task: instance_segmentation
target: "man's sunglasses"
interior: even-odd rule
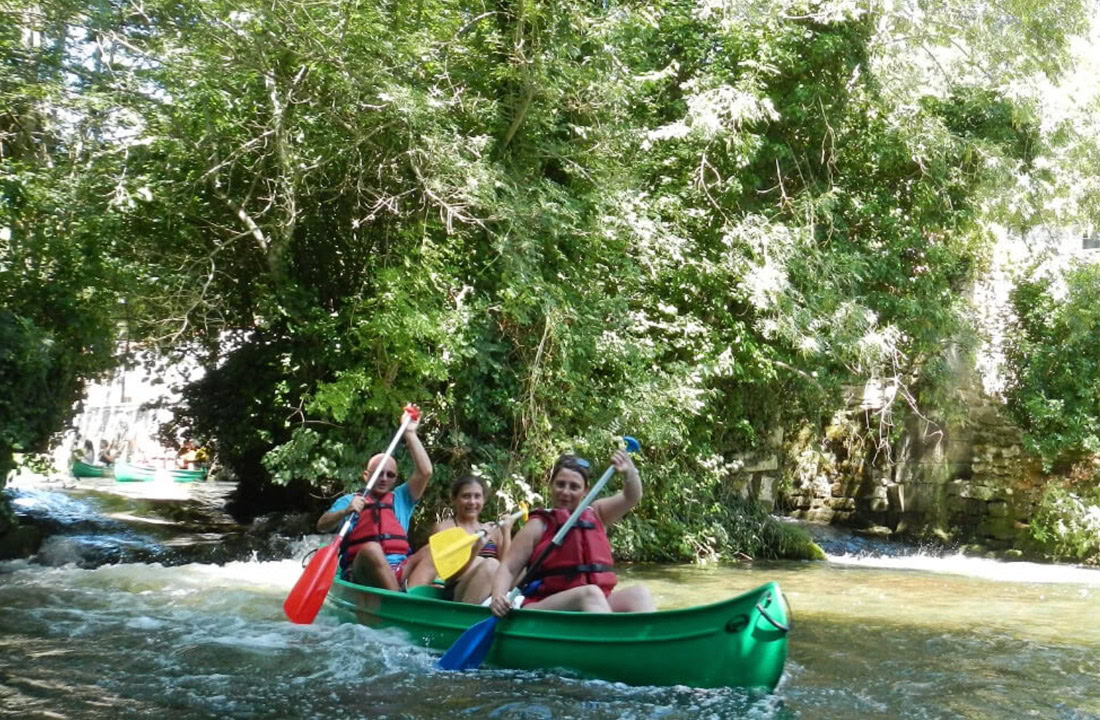
[[[398,473],[394,471],[385,470],[379,473],[379,477],[385,477],[388,479],[395,479],[398,477]],[[368,474],[370,472],[364,468],[364,474]]]

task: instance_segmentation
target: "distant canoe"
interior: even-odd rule
[[[110,477],[113,473],[113,469],[109,467],[93,465],[77,460],[72,463],[72,474],[77,477]]]
[[[207,469],[193,470],[168,469],[139,466],[123,462],[117,462],[114,469],[115,480],[119,482],[149,482],[159,480],[168,480],[180,483],[188,483],[205,480]]]

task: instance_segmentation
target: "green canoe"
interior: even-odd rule
[[[78,460],[72,463],[72,474],[77,477],[111,477],[113,470],[109,467],[88,464]]]
[[[121,482],[149,482],[162,479],[176,482],[185,483],[205,480],[206,469],[196,470],[166,469],[133,465],[120,461],[115,464],[114,472],[116,481]]]
[[[646,613],[597,614],[555,611],[516,610],[496,625],[495,637],[485,663],[499,667],[519,669],[566,668],[585,676],[635,685],[762,688],[773,690],[781,677],[787,654],[787,636],[790,622],[785,601],[777,583],[771,582],[733,598],[708,605]],[[488,608],[442,600],[439,587],[425,586],[401,593],[357,585],[337,578],[325,601],[338,620],[376,627],[395,627],[404,630],[415,644],[445,651],[468,627],[489,617]]]

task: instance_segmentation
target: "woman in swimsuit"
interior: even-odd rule
[[[445,591],[447,597],[457,601],[477,604],[485,601],[490,595],[493,579],[499,564],[499,558],[505,554],[510,544],[512,519],[505,518],[499,523],[482,523],[479,517],[484,506],[485,488],[481,478],[470,475],[455,481],[450,489],[454,515],[435,524],[432,534],[456,527],[460,527],[470,534],[475,534],[482,530],[486,531],[473,546],[470,561],[462,570],[447,580]],[[421,553],[414,566],[409,571],[408,587],[430,583],[436,572],[430,553]]]

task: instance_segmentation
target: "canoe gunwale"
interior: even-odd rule
[[[647,619],[655,617],[669,617],[679,614],[683,615],[710,610],[719,610],[729,606],[746,595],[759,591],[762,597],[770,592],[772,585],[778,590],[778,583],[769,582],[733,597],[699,605],[646,612],[614,613],[584,613],[572,611],[529,609],[518,609],[509,613],[509,617],[535,614],[546,617],[555,616],[581,622],[591,618],[594,623],[602,624],[618,622],[634,624],[638,619]],[[387,596],[414,602],[436,605],[444,602],[448,607],[458,605],[478,612],[481,620],[487,618],[489,613],[487,607],[444,600],[403,592],[389,590],[356,584],[338,577],[334,579],[334,584],[358,591],[365,591],[370,594]],[[773,594],[782,597],[782,592]]]

